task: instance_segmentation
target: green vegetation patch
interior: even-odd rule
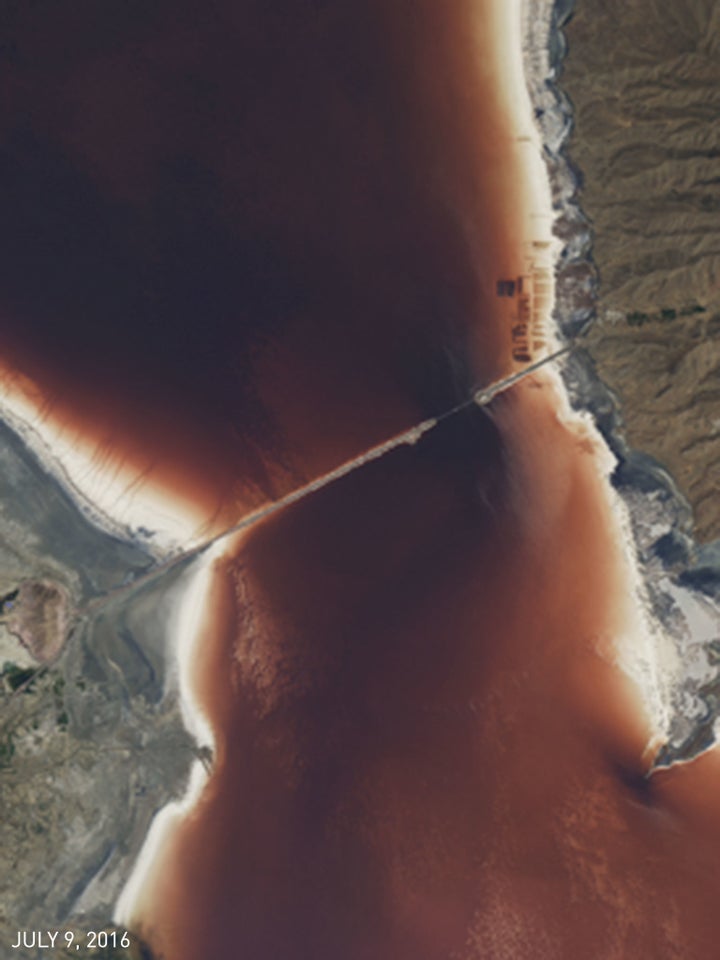
[[[12,734],[8,733],[4,737],[0,738],[0,769],[6,768],[10,766],[15,752],[15,748]]]
[[[671,322],[679,317],[686,317],[704,313],[706,312],[706,308],[700,305],[696,304],[677,309],[675,308],[664,308],[654,313],[635,311],[626,314],[626,320],[629,326],[641,326],[650,321],[663,322]]]
[[[2,669],[0,676],[10,690],[14,691],[24,686],[26,691],[29,691],[32,685],[31,682],[37,672],[37,668],[22,668],[10,662],[5,662]]]

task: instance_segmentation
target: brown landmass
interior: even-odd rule
[[[69,601],[65,590],[60,586],[47,581],[26,581],[20,585],[16,598],[13,602],[13,611],[6,621],[8,631],[17,637],[34,659],[40,662],[52,660],[61,649],[65,640],[69,626]]]
[[[679,0],[670,4],[655,0],[584,0],[566,30],[570,49],[561,83],[574,104],[576,129],[570,144],[571,157],[584,175],[580,201],[594,228],[594,256],[600,275],[598,318],[587,338],[600,378],[619,396],[626,440],[667,466],[694,509],[696,537],[703,542],[720,537],[720,278],[720,7],[712,0]]]

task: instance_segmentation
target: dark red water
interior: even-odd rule
[[[511,242],[521,211],[513,209],[513,169],[507,165],[506,123],[497,114],[488,85],[476,82],[492,52],[487,36],[467,31],[477,3],[461,0],[450,13],[433,2],[154,2],[56,2],[5,5],[3,14],[17,51],[2,62],[0,301],[3,363],[40,384],[53,422],[72,425],[100,443],[109,437],[130,470],[147,472],[211,516],[216,529],[435,412],[449,408],[476,383],[507,368],[507,332],[494,326],[496,277],[519,272]]]
[[[711,957],[720,941],[717,753],[648,780],[646,747],[653,730],[635,690],[614,662],[618,648],[635,640],[626,561],[597,439],[564,412],[561,394],[550,375],[540,374],[500,397],[489,412],[473,409],[238,535],[216,570],[195,666],[197,691],[216,728],[217,765],[197,809],[163,849],[134,913],[137,925],[166,960],[552,960]],[[509,340],[495,298],[497,278],[518,274],[522,258],[517,159],[497,93],[497,39],[489,25],[490,3],[417,1],[96,3],[7,3],[1,14],[17,51],[5,59],[0,154],[0,309],[3,364],[39,385],[51,420],[113,445],[116,456],[197,506],[215,530],[466,396],[469,387],[510,369]]]

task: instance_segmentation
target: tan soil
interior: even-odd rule
[[[589,332],[589,346],[600,376],[619,397],[627,441],[665,464],[694,508],[697,538],[704,542],[720,537],[720,177],[720,6],[713,0],[581,0],[567,31],[570,50],[561,82],[575,108],[576,127],[569,153],[585,179],[580,201],[595,227],[594,254],[600,276],[599,322]]]

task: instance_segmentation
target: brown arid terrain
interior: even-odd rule
[[[617,396],[627,443],[665,464],[694,509],[696,538],[704,543],[720,536],[720,4],[712,0],[581,0],[566,30],[569,47],[561,82],[573,104],[576,126],[569,145],[570,158],[582,173],[581,204],[591,222],[594,235],[593,256],[599,272],[598,315],[586,339],[599,376]]]
[[[10,593],[11,601],[2,602],[2,613],[8,606],[12,610],[5,620],[6,630],[19,639],[25,649],[39,662],[51,661],[61,650],[69,627],[68,598],[66,592],[61,586],[48,581],[36,581],[32,580],[21,583],[18,589]]]

